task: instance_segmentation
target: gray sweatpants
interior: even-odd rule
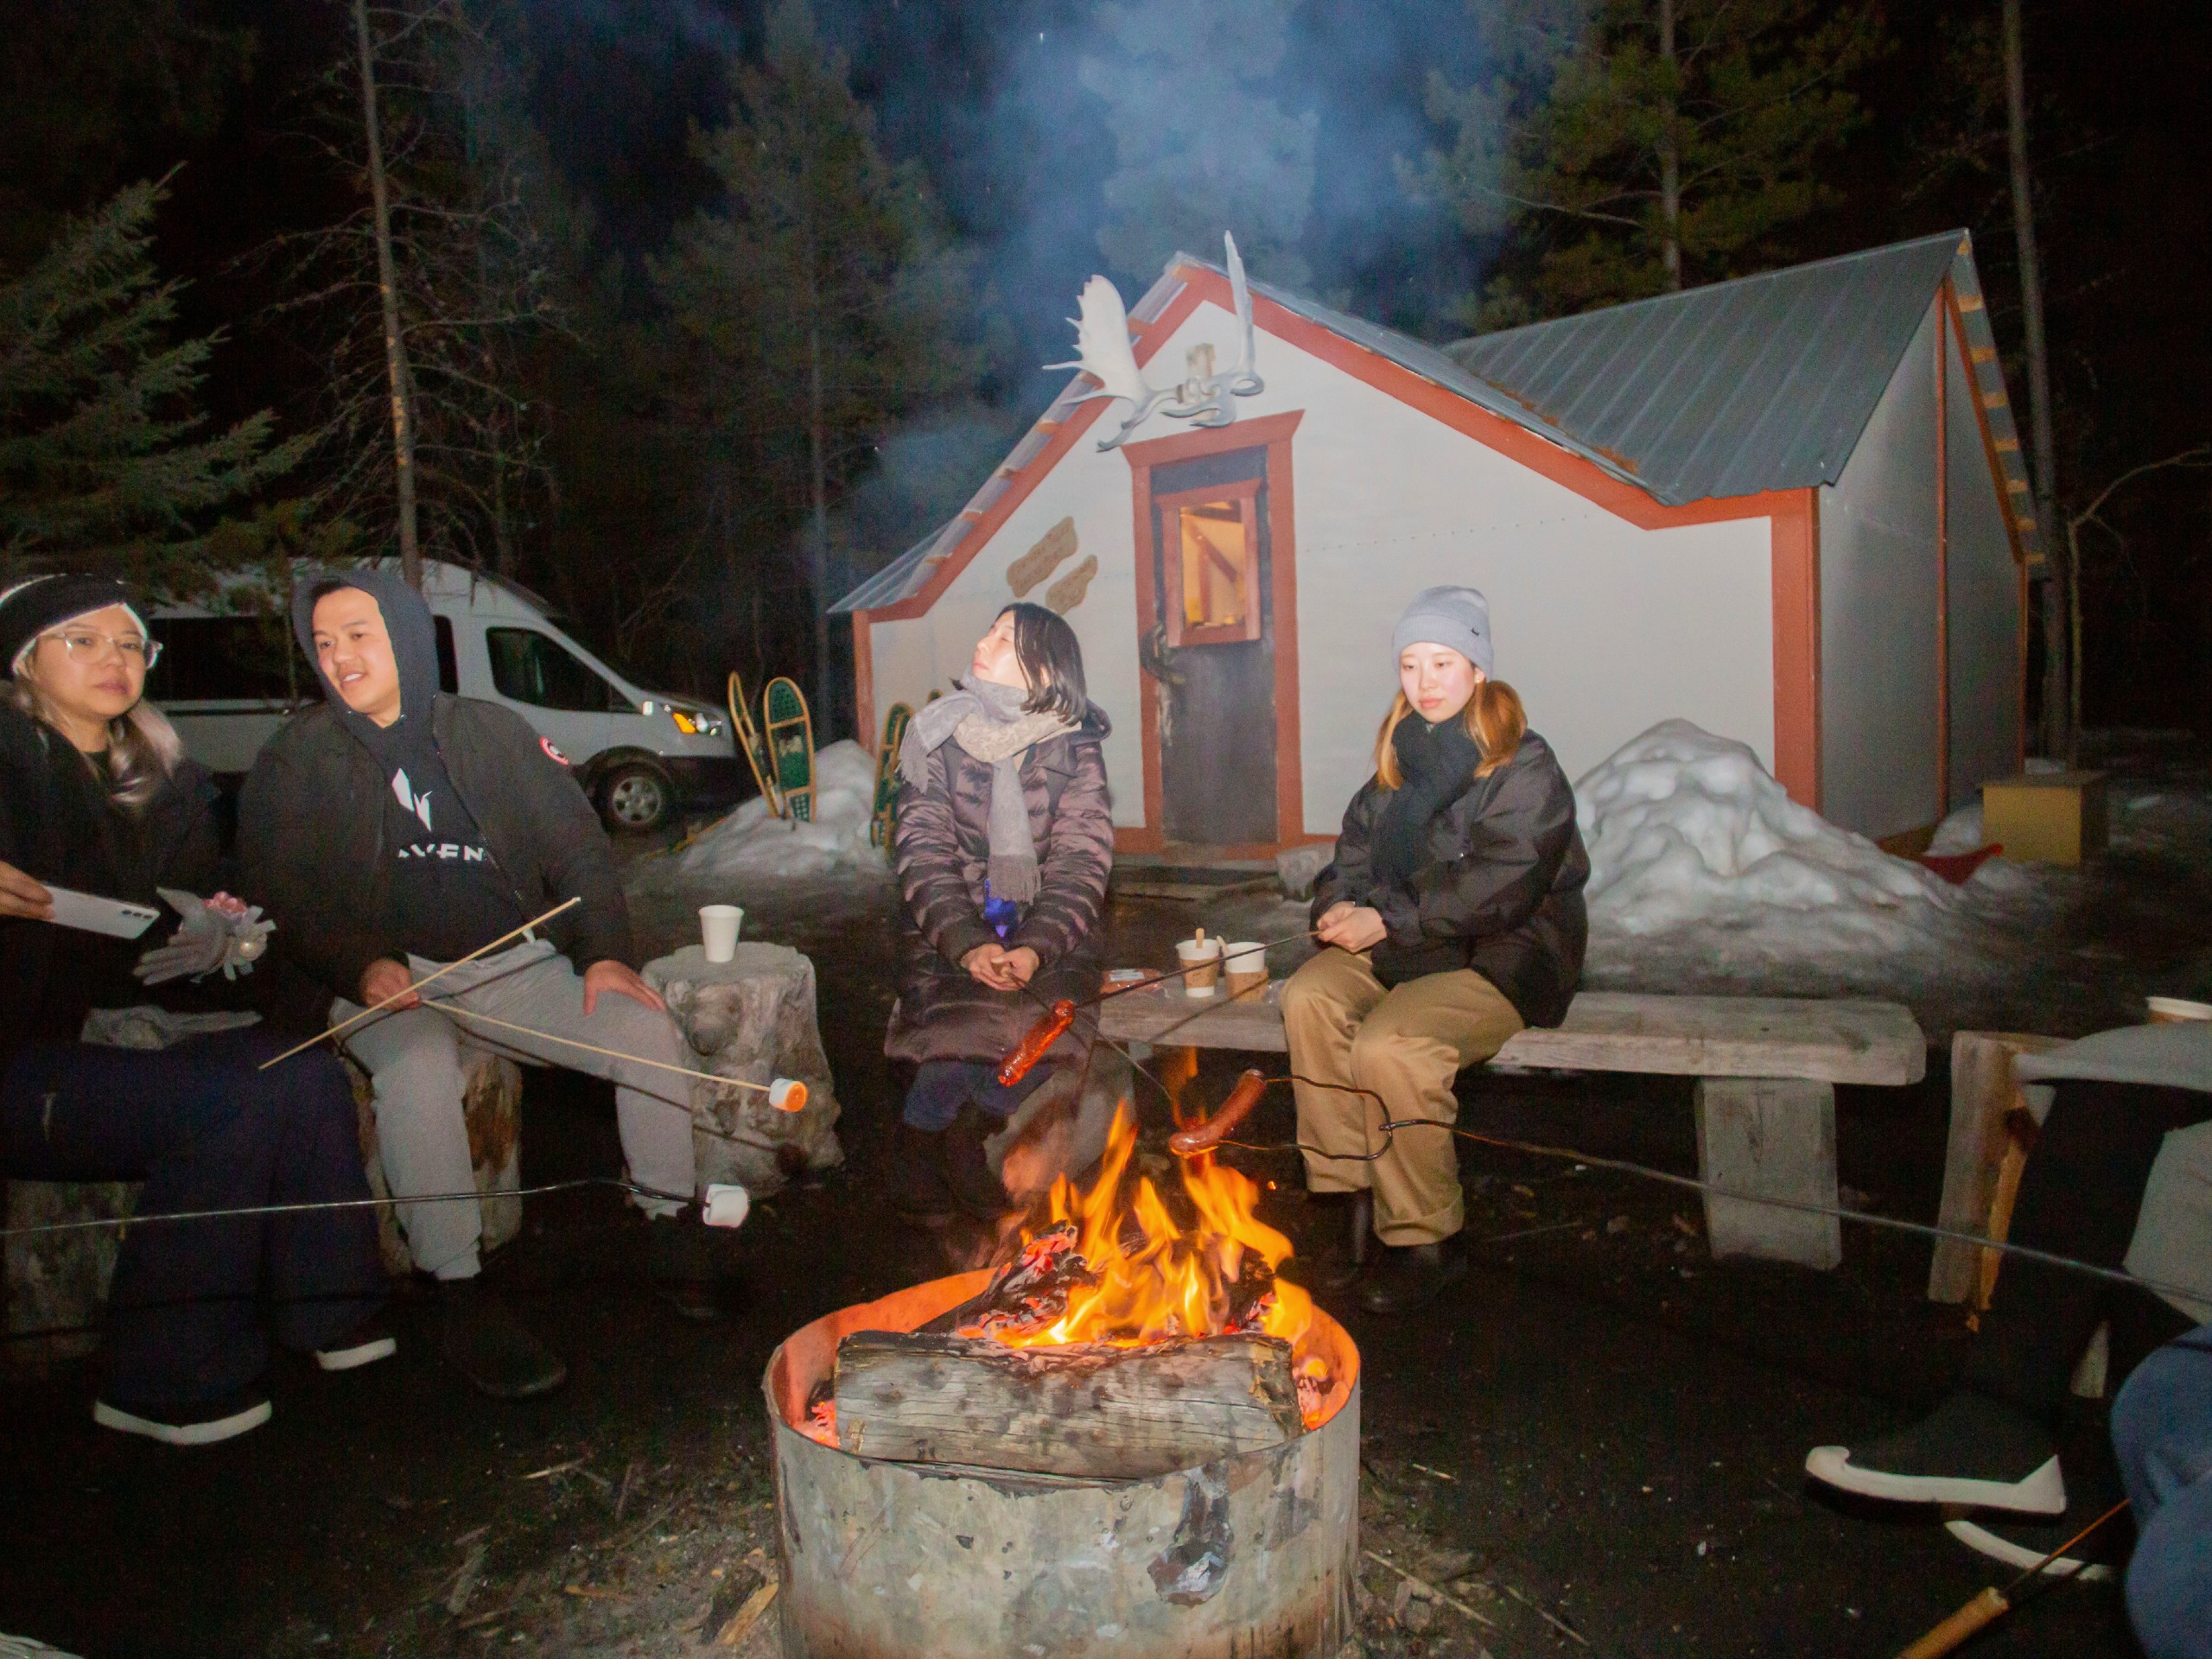
[[[508,1029],[518,1025],[668,1065],[697,1066],[673,1019],[620,995],[601,995],[590,1016],[582,1012],[582,979],[549,942],[532,940],[455,969],[425,990],[425,1007],[383,1014],[346,1035],[344,1046],[372,1077],[378,1138],[386,1179],[394,1197],[472,1191],[474,1180],[463,1112],[464,1046],[613,1080],[620,1136],[630,1179],[657,1192],[691,1196],[696,1182],[690,1082],[679,1076]],[[445,1280],[471,1277],[480,1271],[480,1211],[474,1204],[448,1202],[397,1206],[397,1217],[416,1267]],[[639,1206],[655,1217],[675,1213],[681,1199],[638,1199]],[[443,964],[410,957],[410,969],[417,980]],[[360,1006],[338,999],[334,1020],[358,1014]],[[467,1019],[471,1010],[509,1023],[499,1027]]]

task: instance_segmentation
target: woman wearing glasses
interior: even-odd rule
[[[144,1180],[139,1216],[368,1198],[350,1090],[337,1060],[316,1049],[264,1073],[258,1066],[283,1046],[257,1030],[227,1030],[152,1051],[98,1046],[80,1039],[92,1011],[181,1001],[201,1007],[252,951],[238,902],[212,892],[218,849],[207,774],[187,758],[168,721],[141,698],[157,649],[124,587],[105,578],[41,575],[0,591],[0,1175],[35,1180]],[[376,1321],[383,1286],[371,1210],[355,1208],[133,1226],[124,1238],[111,1294],[104,1378],[93,1414],[103,1426],[177,1445],[212,1444],[258,1427],[272,1412],[261,1382],[270,1336],[338,1370],[387,1357],[395,1346]],[[150,906],[177,900],[151,946],[56,923],[55,889]],[[196,974],[204,984],[149,993],[149,986]]]

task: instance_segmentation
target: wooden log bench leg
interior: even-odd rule
[[[1832,1211],[1839,1202],[1834,1085],[1800,1079],[1704,1077],[1696,1084],[1695,1109],[1700,1179],[1719,1187],[1825,1206]],[[1707,1194],[1704,1201],[1707,1231],[1713,1256],[1745,1255],[1789,1262],[1823,1270],[1834,1269],[1842,1259],[1839,1217]]]

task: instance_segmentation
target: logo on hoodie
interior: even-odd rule
[[[541,749],[550,759],[564,767],[571,766],[571,763],[563,752],[547,737],[540,736]]]
[[[426,830],[433,830],[429,793],[416,795],[412,791],[411,785],[404,768],[396,770],[391,780],[393,792],[402,806],[419,819]]]

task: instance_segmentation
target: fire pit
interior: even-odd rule
[[[1273,1272],[1289,1246],[1254,1218],[1251,1184],[1203,1158],[1186,1165],[1185,1189],[1198,1220],[1178,1227],[1150,1182],[1123,1180],[1135,1135],[1124,1118],[1091,1190],[1055,1189],[1050,1211],[1016,1237],[1002,1267],[938,1280],[804,1325],[775,1351],[764,1380],[775,1452],[783,1591],[778,1599],[787,1659],[973,1659],[976,1656],[1174,1656],[1180,1659],[1334,1656],[1350,1637],[1357,1540],[1359,1353],[1342,1328]]]

